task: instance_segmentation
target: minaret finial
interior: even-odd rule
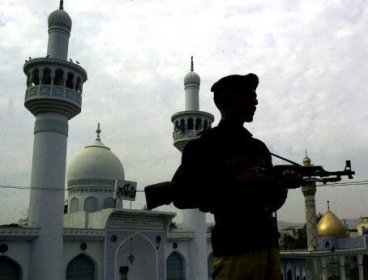
[[[330,209],[329,204],[329,200],[327,200],[327,204],[328,212]]]
[[[194,69],[193,56],[191,56],[191,70],[193,73]]]
[[[307,152],[307,150],[305,150],[305,156],[308,157]]]
[[[60,0],[60,4],[59,9],[63,10],[63,0]]]
[[[100,141],[100,135],[101,131],[100,127],[100,123],[98,123],[98,126],[96,131],[97,135],[96,141]]]

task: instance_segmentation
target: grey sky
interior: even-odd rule
[[[273,152],[296,161],[302,162],[305,149],[315,165],[322,165],[328,170],[344,169],[345,159],[351,159],[356,181],[368,180],[367,160],[368,118],[367,103],[368,39],[365,35],[368,24],[368,2],[356,0],[342,1],[332,0],[320,1],[220,1],[168,1],[116,1],[79,0],[65,1],[64,7],[71,17],[73,24],[68,56],[80,62],[89,75],[84,87],[82,113],[69,122],[68,162],[85,146],[94,141],[97,123],[101,122],[102,140],[122,160],[127,180],[137,181],[140,189],[149,184],[171,179],[180,161],[180,154],[172,145],[172,132],[171,115],[184,109],[183,78],[190,68],[190,56],[194,56],[195,70],[201,77],[200,101],[202,110],[215,114],[217,124],[219,117],[209,90],[212,84],[222,76],[234,73],[257,73],[261,79],[258,89],[259,103],[254,122],[246,126],[254,135],[264,141]],[[23,107],[26,78],[22,70],[25,58],[46,56],[47,42],[47,16],[58,7],[58,1],[26,0],[0,1],[0,97],[1,145],[0,185],[29,186],[32,154],[34,116]],[[367,198],[368,194],[367,185],[346,187],[325,187],[317,189],[317,212],[326,211],[326,200],[330,200],[331,210],[341,218],[368,216]],[[0,223],[13,222],[26,213],[28,205],[28,190],[0,189]],[[304,222],[304,200],[300,190],[289,191],[288,201],[279,213],[280,220]],[[139,208],[143,206],[143,195],[139,194],[139,201],[133,205]]]

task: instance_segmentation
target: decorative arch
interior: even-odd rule
[[[97,207],[97,198],[93,196],[89,196],[91,197],[86,198],[84,202],[84,210],[87,212],[96,212],[98,210]]]
[[[79,211],[79,199],[75,197],[74,196],[71,200],[70,205],[70,213],[74,213]]]
[[[285,274],[285,279],[288,280],[294,280],[294,268],[290,262],[289,261],[286,265]]]
[[[166,264],[166,270],[167,280],[184,280],[185,278],[184,259],[179,253],[175,252],[172,252],[167,259]]]
[[[293,274],[291,269],[289,268],[287,271],[286,275],[286,279],[289,280],[293,280]]]
[[[21,268],[16,262],[9,258],[5,256],[0,256],[0,280],[21,280],[22,274]]]
[[[298,265],[298,267],[296,267],[295,272],[295,279],[297,280],[301,280],[301,269]]]
[[[158,248],[156,244],[146,236],[138,232],[134,232],[134,233],[126,237],[120,244],[116,251],[115,260],[116,265],[115,270],[115,274],[118,275],[121,273],[120,269],[136,265],[144,267],[146,263],[153,264],[148,267],[146,266],[144,270],[134,270],[128,271],[128,279],[153,279],[158,280]]]
[[[94,261],[86,255],[84,254],[80,254],[70,261],[67,266],[66,280],[95,280],[96,271]]]

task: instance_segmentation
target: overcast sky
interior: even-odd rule
[[[213,102],[209,87],[224,75],[255,73],[261,78],[258,93],[259,103],[254,122],[245,126],[257,137],[264,141],[273,152],[301,163],[307,151],[314,165],[321,165],[327,170],[343,170],[347,158],[352,161],[356,182],[368,180],[367,158],[368,152],[368,39],[366,35],[368,23],[368,2],[361,0],[333,0],[299,1],[295,0],[257,1],[187,0],[183,1],[123,0],[65,0],[64,7],[73,20],[68,57],[79,61],[88,74],[88,80],[84,85],[82,113],[70,121],[67,158],[68,163],[86,146],[94,142],[97,123],[101,123],[101,140],[122,160],[127,180],[137,181],[139,190],[148,184],[170,180],[180,161],[180,152],[173,147],[171,115],[184,109],[183,78],[190,69],[190,57],[194,55],[194,69],[201,76],[200,109],[215,114],[215,125],[220,119]],[[26,79],[22,69],[25,59],[46,56],[47,38],[47,16],[60,5],[57,1],[28,0],[0,1],[0,155],[0,224],[14,222],[26,215],[30,193],[23,189],[4,188],[4,186],[29,186],[32,154],[34,117],[23,105]],[[318,188],[316,198],[317,212],[325,213],[329,199],[331,210],[341,218],[356,218],[368,215],[368,184],[353,186],[329,186]],[[300,189],[289,192],[288,200],[279,213],[279,218],[285,221],[304,222],[304,199]],[[145,201],[141,192],[133,207],[141,208]],[[174,206],[162,209],[175,211]]]

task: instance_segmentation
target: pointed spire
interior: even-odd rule
[[[60,4],[59,9],[63,10],[63,0],[60,0]]]
[[[191,56],[191,72],[195,71],[194,70],[193,56]]]
[[[98,123],[98,126],[96,131],[97,135],[96,141],[100,141],[101,140],[100,137],[101,130],[100,127],[100,123]]]

